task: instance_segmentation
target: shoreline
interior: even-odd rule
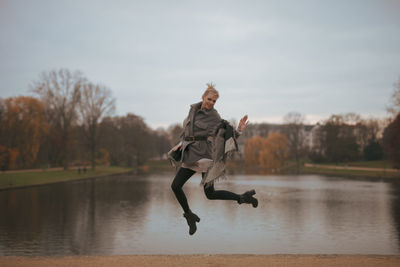
[[[298,174],[303,175],[315,175],[313,174],[321,175],[325,175],[331,177],[337,177],[355,179],[360,179],[375,180],[382,181],[380,180],[389,181],[400,181],[400,174],[396,173],[388,173],[393,175],[370,173],[367,172],[367,171],[363,173],[351,172],[351,170],[337,169],[331,169],[325,168],[327,169],[320,168],[304,167],[304,169]]]
[[[280,173],[283,175],[313,175],[315,174],[355,179],[361,179],[385,181],[400,181],[400,170],[390,169],[386,169],[388,174],[393,174],[391,175],[386,175],[383,173],[377,175],[376,171],[382,171],[382,168],[370,168],[347,166],[334,166],[319,164],[305,164],[302,168],[299,173]],[[51,185],[61,183],[66,183],[91,179],[96,179],[108,176],[116,176],[128,174],[136,174],[141,171],[135,170],[130,170],[128,171],[119,172],[108,174],[103,174],[95,176],[82,177],[78,178],[33,184],[27,184],[18,186],[4,187],[0,187],[0,192],[5,191],[22,189],[31,187]],[[170,168],[169,163],[162,161],[158,161],[162,163],[160,166],[147,166],[150,168],[143,172],[145,173],[154,172],[173,172]],[[268,175],[268,173],[264,174],[256,171],[247,171],[240,167],[240,171],[234,170],[238,167],[236,166],[229,171],[228,169],[228,174],[245,174]],[[26,170],[10,171],[10,173],[20,173],[28,171],[38,173],[43,171],[39,169],[37,170]],[[281,175],[277,173],[271,175]],[[53,168],[57,170],[62,168]]]
[[[400,255],[330,255],[326,254],[304,255],[289,254],[265,255],[239,254],[232,255],[117,255],[105,256],[101,255],[95,256],[0,256],[0,266],[5,267],[25,266],[38,267],[63,266],[67,267],[82,266],[92,267],[121,266],[167,266],[233,266],[284,266],[288,267],[295,266],[306,266],[315,267],[320,266],[333,267],[340,266],[371,267],[376,266],[385,267],[400,266]]]
[[[5,191],[22,189],[26,188],[43,186],[56,184],[63,183],[68,183],[86,180],[102,178],[102,177],[111,176],[116,176],[134,173],[134,169],[130,171],[113,173],[111,174],[105,174],[97,176],[91,176],[73,179],[67,180],[62,180],[51,182],[47,182],[35,184],[30,184],[19,186],[8,187],[0,188],[0,192]]]
[[[68,180],[64,180],[34,184],[30,184],[26,185],[1,188],[0,187],[0,192],[6,191],[23,189],[33,187],[37,187],[57,184],[62,183],[68,183],[101,178],[108,176],[117,176],[129,174],[138,174],[133,170],[129,171],[116,173],[107,174],[96,176],[91,176]],[[400,182],[400,177],[385,177],[369,176],[365,176],[350,174],[325,173],[321,172],[303,172],[305,173],[294,174],[299,176],[306,175],[324,175],[332,177],[336,177],[349,178],[357,180],[360,179],[383,181],[394,182],[392,181]],[[233,174],[249,174],[247,173],[242,173],[238,172]],[[289,175],[287,174],[274,174],[277,175]],[[257,173],[254,175],[265,175],[261,174]]]
[[[373,171],[385,173],[386,172],[391,172],[400,173],[400,170],[391,168],[384,168],[366,167],[346,166],[333,165],[323,164],[306,163],[305,162],[304,167],[317,168],[333,169],[340,170],[356,170]]]

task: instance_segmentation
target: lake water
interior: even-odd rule
[[[400,254],[400,182],[360,180],[315,175],[287,176],[231,175],[230,179],[217,184],[215,189],[225,189],[240,193],[255,187],[259,201],[258,209],[246,204],[239,205],[235,201],[207,200],[200,184],[200,175],[194,175],[183,188],[188,198],[191,209],[202,219],[194,236],[189,236],[186,222],[182,215],[182,211],[170,188],[173,173],[162,173],[145,175],[125,175],[0,192],[0,255],[86,255],[101,254],[105,255],[122,254],[332,254]]]

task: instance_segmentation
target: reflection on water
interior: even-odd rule
[[[207,200],[200,185],[200,175],[194,176],[184,187],[192,210],[201,217],[196,234],[190,237],[183,213],[170,188],[173,173],[142,176],[120,176],[0,192],[0,255],[50,255],[99,254],[189,254],[210,253],[279,254],[284,253],[363,254],[400,254],[400,183],[392,182],[330,178],[316,175],[290,176],[262,176],[240,175],[231,176],[229,180],[218,183],[215,189],[226,189],[239,193],[255,187],[260,205],[256,210],[249,205],[238,205],[235,201]]]
[[[397,182],[392,182],[390,186],[391,194],[391,214],[393,222],[393,226],[392,227],[396,229],[397,239],[399,249],[400,251],[400,181],[395,181]]]

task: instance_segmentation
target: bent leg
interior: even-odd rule
[[[211,200],[235,200],[239,202],[240,198],[240,195],[234,193],[229,191],[223,190],[215,190],[214,188],[214,184],[208,184],[208,183],[204,185],[204,191],[207,198]]]
[[[192,170],[187,168],[183,168],[181,167],[178,171],[171,185],[171,187],[178,201],[183,209],[185,213],[189,213],[190,211],[186,196],[185,195],[183,190],[182,189],[183,185],[187,182],[187,180],[196,172]]]

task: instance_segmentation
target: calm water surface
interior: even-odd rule
[[[170,188],[173,174],[134,175],[105,178],[0,192],[0,255],[16,255],[137,254],[231,254],[235,253],[254,254],[307,254],[312,253],[335,254],[400,254],[400,182],[359,180],[332,178],[316,175],[290,176],[271,176],[231,175],[229,180],[218,183],[215,189],[226,189],[240,193],[255,187],[260,205],[256,210],[249,205],[239,205],[234,201],[207,200],[199,184],[200,176],[196,175],[184,186],[191,208],[202,218],[195,236],[189,236],[187,226],[180,207]]]

